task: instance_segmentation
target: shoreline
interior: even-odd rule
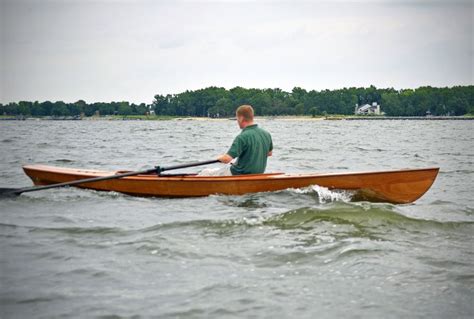
[[[108,116],[74,117],[35,117],[13,116],[0,116],[0,121],[224,121],[235,120],[235,118],[220,118],[198,117],[156,116]],[[274,120],[281,121],[322,121],[349,120],[351,121],[366,120],[372,121],[377,120],[474,120],[474,116],[470,115],[460,116],[399,116],[395,117],[385,116],[365,116],[343,115],[329,115],[327,116],[318,116],[314,117],[310,116],[256,116],[256,120],[261,120],[270,121]]]

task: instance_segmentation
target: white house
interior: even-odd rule
[[[148,105],[149,112],[147,113],[150,115],[155,115],[155,112],[153,108],[152,109],[152,105]]]
[[[371,104],[373,105],[367,104],[359,107],[356,103],[355,112],[355,114],[358,115],[366,115],[371,114],[378,115],[382,115],[381,108],[380,110],[380,105],[375,102]]]

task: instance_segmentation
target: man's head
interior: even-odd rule
[[[237,108],[236,113],[236,117],[240,128],[242,129],[248,126],[253,124],[254,115],[254,111],[251,105],[242,105]]]

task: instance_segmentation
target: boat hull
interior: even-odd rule
[[[355,194],[354,198],[365,200],[395,203],[410,203],[421,197],[432,185],[440,168],[425,168],[388,171],[322,174],[284,174],[280,173],[217,177],[189,175],[183,176],[169,176],[141,175],[76,185],[78,187],[104,191],[114,191],[137,196],[182,197],[193,197],[206,196],[214,194],[237,195],[260,192],[276,191],[291,188],[300,188],[312,185],[317,185],[331,189],[352,190]],[[64,168],[41,165],[27,165],[23,167],[25,172],[32,180],[35,185],[45,185],[72,181],[87,178],[113,175],[121,172]]]

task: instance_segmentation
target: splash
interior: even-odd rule
[[[343,190],[329,190],[328,188],[315,185],[313,185],[308,187],[296,189],[292,189],[288,190],[300,194],[316,194],[320,204],[338,201],[346,202],[350,202],[352,198],[353,194],[352,192]]]

